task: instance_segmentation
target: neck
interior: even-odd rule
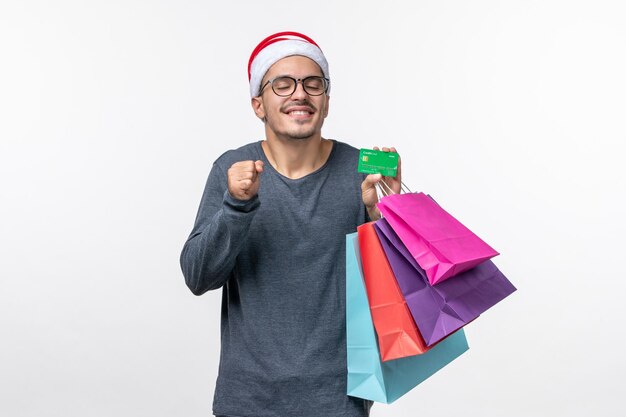
[[[270,137],[262,142],[263,149],[270,163],[278,172],[287,177],[293,179],[301,178],[319,169],[326,161],[332,149],[332,142],[319,136],[306,139],[282,139]]]

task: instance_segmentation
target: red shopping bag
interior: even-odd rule
[[[374,227],[374,223],[370,222],[359,226],[357,230],[362,262],[363,272],[372,319],[378,338],[379,348],[382,361],[386,361],[424,353],[429,349],[418,330],[394,276]]]
[[[417,262],[425,271],[429,281],[433,285],[468,270],[489,259],[500,254],[437,204],[431,197],[422,193],[390,194],[381,198],[377,206],[383,215]]]

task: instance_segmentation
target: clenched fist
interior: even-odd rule
[[[259,160],[255,161],[249,160],[234,163],[228,170],[227,174],[228,180],[228,190],[231,196],[239,200],[248,200],[255,196],[258,192],[260,184],[260,175],[263,171],[264,163]]]

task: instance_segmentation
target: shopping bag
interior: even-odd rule
[[[362,256],[362,265],[370,308],[380,347],[381,359],[386,361],[424,353],[428,348],[418,330],[391,269],[375,230],[373,221],[361,225],[357,228],[359,245]]]
[[[429,283],[424,270],[420,267],[384,217],[375,223],[375,229],[392,270],[420,333],[429,347],[468,323],[474,320],[481,314],[515,291],[516,289],[492,261],[488,260],[469,270],[456,275],[453,279],[446,280],[434,286]]]
[[[423,354],[385,362],[381,362],[362,272],[357,234],[353,233],[346,236],[346,320],[347,352],[347,395],[389,404],[394,401],[428,378],[468,350],[468,344],[462,329],[454,333]]]
[[[394,194],[382,197],[377,206],[383,215],[419,264],[425,271],[430,283],[434,285],[469,269],[497,255],[496,251],[438,205],[431,197],[421,193],[407,193],[405,194]]]

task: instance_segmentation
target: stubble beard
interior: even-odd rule
[[[270,129],[278,136],[283,137],[289,140],[305,140],[309,139],[315,135],[318,129],[315,125],[308,126],[310,127],[304,130],[287,128],[285,132],[280,132],[273,128],[276,124],[272,123],[273,118],[268,114],[266,114],[265,121],[266,125],[270,126]],[[302,101],[304,102],[293,103],[286,108],[297,105],[302,106],[308,106],[313,110],[315,114],[319,114],[318,109],[314,105],[307,101]],[[321,135],[321,128],[323,125],[324,120],[322,118],[319,128]],[[285,108],[280,108],[280,115],[287,109]],[[295,120],[296,124],[304,124],[307,122],[302,122]]]

